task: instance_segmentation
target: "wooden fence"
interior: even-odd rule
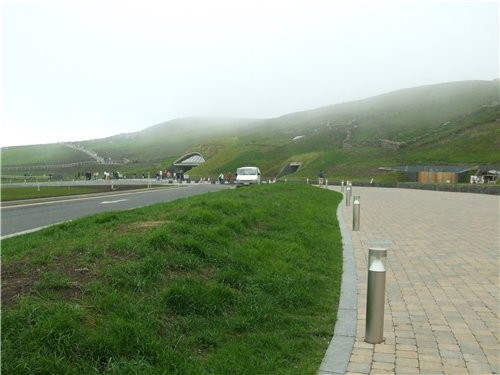
[[[453,172],[446,172],[426,171],[419,171],[418,174],[418,182],[421,183],[458,183],[458,177],[457,173]]]

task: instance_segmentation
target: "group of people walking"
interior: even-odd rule
[[[171,179],[181,182],[184,180],[184,173],[181,169],[180,171],[171,173],[169,170],[159,170],[156,174],[156,179],[159,181],[166,179],[170,180]]]
[[[226,175],[226,179],[223,173],[221,172],[218,177],[218,182],[221,184],[227,183],[231,183],[233,176],[230,172]]]

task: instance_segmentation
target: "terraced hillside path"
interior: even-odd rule
[[[99,164],[103,164],[105,163],[105,159],[97,154],[95,151],[89,150],[82,146],[78,144],[68,143],[70,142],[64,142],[66,143],[61,143],[65,146],[70,148],[84,153],[88,155],[94,159]]]

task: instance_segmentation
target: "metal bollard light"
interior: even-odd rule
[[[385,263],[387,256],[387,249],[383,248],[369,248],[368,273],[367,297],[366,314],[365,342],[375,344],[383,342],[384,312],[385,295],[386,273]]]
[[[341,191],[343,194],[344,190],[344,180],[342,180],[341,183]]]
[[[360,196],[354,196],[353,201],[353,231],[359,231],[360,229]]]
[[[350,206],[351,194],[351,188],[348,186],[347,185],[346,192],[346,196],[345,194],[346,202],[346,206]]]

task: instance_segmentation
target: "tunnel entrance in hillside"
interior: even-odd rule
[[[295,173],[301,167],[302,163],[303,162],[290,162],[284,166],[279,173],[277,177],[278,178]]]
[[[193,168],[202,164],[206,161],[200,153],[196,152],[192,152],[185,155],[175,161],[170,169],[171,171],[176,172],[183,171],[181,172],[186,172]]]

